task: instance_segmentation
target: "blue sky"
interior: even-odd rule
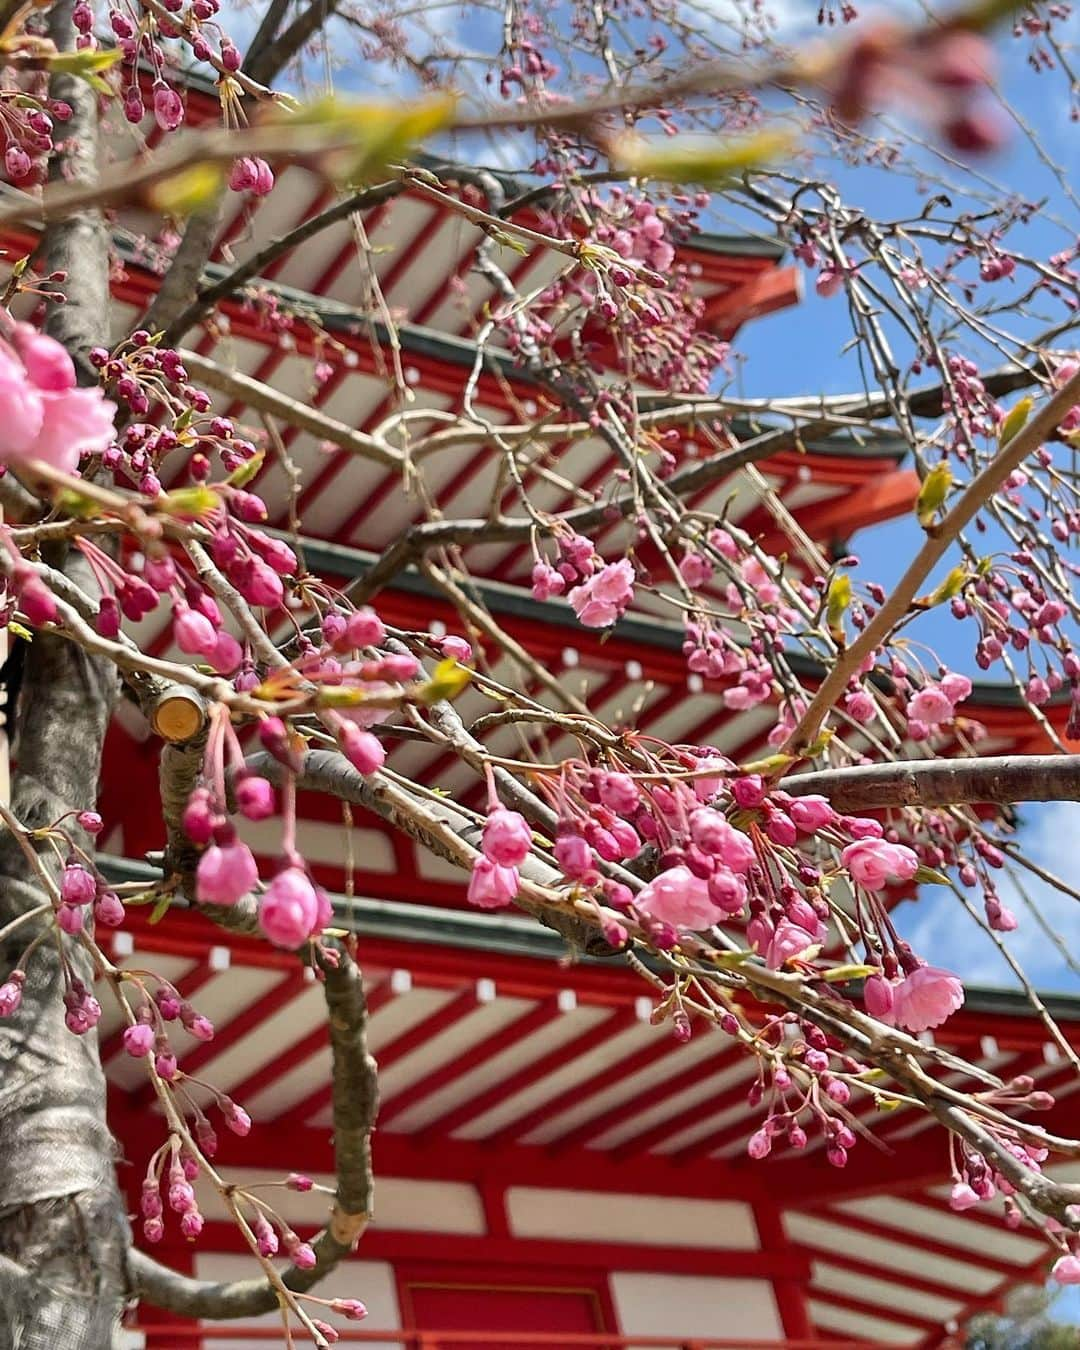
[[[808,272],[805,298],[798,308],[754,322],[738,336],[737,347],[744,358],[739,375],[740,391],[752,396],[854,391],[863,387],[855,356],[841,351],[851,334],[844,297],[818,298]],[[1029,225],[1019,227],[1009,236],[1015,248],[1043,258],[1075,241],[1080,231],[1080,215],[1019,128],[1014,126],[1007,151],[979,163],[976,190],[1048,201]],[[971,981],[986,985],[1013,984],[1015,979],[988,938],[977,929],[948,890],[929,886],[915,904],[904,906],[898,917],[907,936],[925,956],[950,965]],[[1026,69],[1020,44],[1007,35],[1000,40],[1006,100],[1033,129],[1051,156],[1074,171],[1079,164],[1080,126],[1069,120],[1064,83],[1053,74],[1036,76]],[[1080,882],[1080,802],[1023,806],[1021,841],[1033,860],[1076,885]],[[1016,888],[1004,877],[1000,897],[1016,911],[1021,927],[1005,940],[1039,988],[1080,993],[1080,978],[1045,934]],[[915,216],[925,199],[910,176],[866,168],[840,168],[832,174],[847,199],[879,218]],[[904,518],[859,534],[853,544],[862,564],[856,575],[889,586],[903,571],[923,536],[914,518]],[[975,676],[973,625],[958,624],[942,609],[924,617],[910,630],[911,636],[933,645],[948,665]],[[1024,886],[1048,922],[1080,956],[1080,904],[1030,876]],[[924,155],[923,161],[932,173],[946,167]],[[952,182],[963,184],[963,175],[949,170]],[[738,225],[737,215],[717,224]]]

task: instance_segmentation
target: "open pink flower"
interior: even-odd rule
[[[928,683],[909,700],[907,711],[909,719],[931,726],[950,721],[954,714],[953,704],[941,687]]]
[[[818,938],[801,927],[785,919],[780,919],[764,952],[766,963],[771,969],[779,969],[787,961],[800,955],[818,942]]]
[[[961,981],[947,970],[929,966],[920,966],[893,987],[893,1017],[896,1024],[912,1032],[919,1032],[939,1026],[964,1003],[964,990]]]
[[[634,573],[632,564],[626,558],[606,566],[570,591],[567,597],[583,626],[600,628],[609,626],[622,616],[633,597]]]
[[[679,865],[662,872],[639,893],[635,902],[638,908],[648,913],[654,918],[678,928],[700,931],[724,920],[726,914],[710,900],[707,882],[694,875],[687,867]]]
[[[869,838],[857,840],[842,851],[841,860],[856,882],[871,890],[881,890],[890,882],[911,880],[919,866],[917,855],[910,848],[881,839]]]

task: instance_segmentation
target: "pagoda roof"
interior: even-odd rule
[[[951,1328],[1046,1268],[1046,1246],[1032,1234],[1008,1231],[993,1208],[960,1217],[948,1209],[948,1148],[933,1121],[902,1104],[886,1114],[855,1099],[850,1109],[887,1153],[862,1139],[844,1169],[831,1168],[816,1137],[801,1153],[780,1146],[766,1163],[749,1160],[745,1142],[761,1121],[746,1096],[756,1069],[750,1056],[715,1030],[700,1024],[687,1045],[674,1043],[669,1027],[650,1025],[652,1002],[637,976],[612,962],[557,963],[553,938],[525,919],[365,900],[337,902],[337,921],[360,936],[369,1006],[369,1045],[379,1062],[382,1099],[374,1162],[378,1177],[592,1194],[598,1207],[631,1192],[648,1211],[649,1196],[698,1198],[725,1211],[731,1228],[679,1239],[632,1233],[560,1240],[560,1262],[794,1281],[804,1289],[814,1334],[925,1348],[942,1344]],[[223,935],[198,914],[172,911],[168,924],[152,927],[137,911],[111,940],[118,964],[159,970],[216,1023],[215,1040],[199,1043],[179,1032],[180,1067],[244,1104],[256,1126],[242,1142],[223,1132],[219,1162],[246,1175],[280,1174],[301,1159],[310,1173],[332,1174],[329,1047],[321,992],[291,957],[252,939]],[[977,988],[937,1035],[937,1044],[1002,1077],[1028,1073],[1059,1102],[1039,1123],[1065,1127],[1080,1081],[1019,997]],[[144,1156],[158,1141],[145,1116],[157,1109],[139,1065],[121,1052],[119,1017],[109,1007],[102,1022],[102,1053],[110,1086],[110,1116],[136,1184]],[[517,1233],[512,1243],[464,1234],[453,1238],[455,1260],[552,1262],[553,1246]],[[363,1258],[393,1260],[427,1246],[392,1212],[364,1237]],[[1070,1044],[1080,1049],[1080,999],[1047,1000]],[[229,1251],[235,1239],[210,1202],[205,1243]],[[146,869],[111,859],[106,865],[118,879],[133,879]],[[740,1206],[758,1215],[757,1228],[739,1228]],[[768,1242],[764,1214],[775,1211],[779,1221]]]

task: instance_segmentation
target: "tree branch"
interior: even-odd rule
[[[299,1293],[312,1288],[352,1250],[372,1215],[374,1185],[371,1158],[371,1137],[378,1106],[377,1065],[367,1048],[367,1010],[360,970],[343,948],[337,947],[338,967],[327,963],[322,966],[332,1055],[333,1123],[337,1185],[328,1225],[312,1243],[318,1261],[312,1269],[289,1268],[282,1276],[287,1287]],[[136,1292],[142,1300],[184,1316],[214,1319],[252,1317],[278,1308],[278,1295],[269,1281],[259,1278],[230,1282],[202,1281],[183,1276],[136,1250],[131,1253],[130,1265]]]
[[[942,521],[928,531],[928,537],[911,564],[871,620],[830,669],[802,718],[781,749],[789,755],[814,742],[824,721],[859,665],[888,639],[896,624],[907,614],[918,592],[957,536],[1000,487],[1010,473],[1042,444],[1080,397],[1080,373],[1075,374],[1042,405],[1032,418],[1003,446],[991,462],[977,474]]]
[[[1080,755],[1018,755],[955,760],[917,760],[829,770],[790,777],[783,786],[792,795],[822,794],[840,812],[853,812],[899,806],[933,806],[986,803],[1010,804],[1027,801],[1080,801]]]

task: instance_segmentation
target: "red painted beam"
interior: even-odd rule
[[[320,1024],[278,1056],[272,1059],[230,1089],[229,1095],[241,1104],[252,1099],[272,1083],[278,1080],[320,1051],[329,1043],[329,1030],[326,1021]],[[366,999],[368,1016],[372,1017],[395,996],[392,980],[385,980],[369,992]]]

